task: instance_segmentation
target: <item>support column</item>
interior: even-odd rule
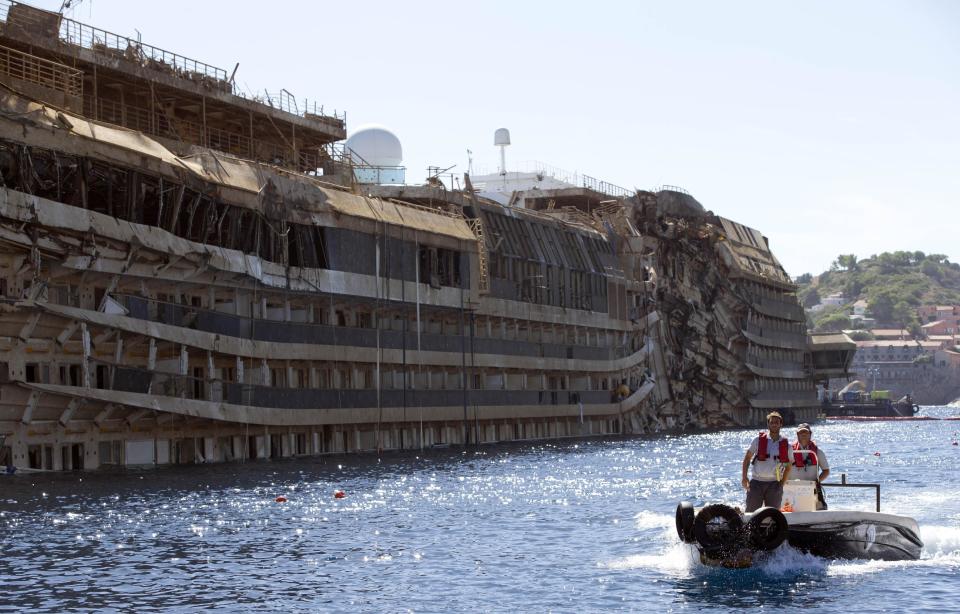
[[[86,388],[90,388],[91,384],[90,370],[91,340],[89,331],[87,327],[86,323],[81,323],[82,351],[83,356],[81,365],[82,379],[82,385]]]

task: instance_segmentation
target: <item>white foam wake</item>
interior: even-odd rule
[[[874,574],[897,568],[960,567],[960,527],[926,526],[921,529],[921,535],[925,545],[921,559],[913,561],[835,560],[821,558],[795,549],[785,544],[770,554],[756,556],[752,570],[774,577],[790,576],[800,573],[822,573],[833,578]],[[673,532],[672,518],[645,512],[637,515],[638,526],[643,525],[647,528],[662,528],[669,531],[668,546],[658,553],[633,555],[600,564],[604,568],[616,570],[647,569],[671,576],[686,576],[702,567],[696,547],[678,542]],[[726,570],[732,573],[742,573],[742,570]]]
[[[600,567],[615,570],[648,569],[672,576],[686,575],[696,566],[700,565],[698,553],[694,547],[677,541],[658,554],[638,554],[599,564]]]
[[[642,511],[634,516],[635,523],[637,530],[660,529],[666,529],[675,530],[675,518],[670,515],[646,511]]]
[[[960,558],[960,527],[936,526],[925,525],[920,527],[921,537],[924,543],[923,555],[932,558],[951,556]]]

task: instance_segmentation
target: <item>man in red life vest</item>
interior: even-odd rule
[[[811,438],[812,433],[809,424],[803,423],[797,427],[797,442],[791,445],[792,456],[792,479],[812,481],[816,482],[816,490],[818,498],[817,509],[828,509],[826,504],[820,484],[830,473],[829,464],[825,452],[817,446]]]
[[[744,457],[742,464],[742,485],[747,492],[746,503],[746,512],[752,512],[763,506],[780,507],[783,493],[783,484],[789,477],[791,465],[789,440],[779,434],[783,421],[781,414],[775,411],[767,415],[768,433],[762,432],[752,440],[751,444]],[[751,479],[746,478],[749,466],[753,466]]]

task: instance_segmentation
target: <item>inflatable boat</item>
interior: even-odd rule
[[[923,547],[917,522],[913,518],[879,512],[879,486],[874,484],[844,484],[836,486],[877,488],[877,511],[826,510],[785,512],[773,507],[761,508],[752,513],[741,513],[738,509],[721,503],[708,505],[696,511],[690,502],[681,502],[676,508],[676,529],[681,540],[697,547],[704,563],[732,567],[747,567],[757,554],[774,550],[785,541],[792,547],[821,557],[835,559],[914,560],[919,558]]]

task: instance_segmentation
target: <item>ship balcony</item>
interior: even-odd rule
[[[791,344],[791,347],[796,344],[800,344],[805,349],[808,343],[806,332],[802,332],[782,330],[772,326],[761,326],[753,323],[749,323],[744,326],[742,330],[752,335],[773,341],[782,341]]]
[[[402,349],[459,353],[463,351],[471,352],[471,338],[453,334],[420,333],[381,329],[363,328],[299,322],[290,322],[241,316],[185,305],[147,299],[129,295],[112,295],[126,310],[129,317],[207,332],[218,335],[260,341],[282,343],[309,343],[322,345],[376,348],[378,343],[382,349]],[[551,343],[474,336],[472,340],[472,353],[591,361],[614,361],[630,357],[636,351],[626,346],[588,346],[573,344]]]
[[[105,361],[93,360],[95,376],[91,378],[92,389],[203,401],[228,403],[232,405],[280,409],[337,409],[391,407],[461,407],[466,401],[469,406],[542,406],[575,405],[580,401],[585,405],[601,405],[612,403],[611,390],[498,390],[450,388],[446,389],[384,388],[377,390],[373,388],[288,388],[232,382],[152,371],[143,368],[115,365]]]
[[[751,393],[749,399],[751,406],[759,408],[800,407],[814,407],[819,405],[815,389],[812,383],[808,389],[788,391],[780,390],[767,390]]]
[[[802,306],[795,300],[784,300],[760,295],[754,292],[747,292],[751,308],[760,313],[769,316],[797,322],[805,322],[805,313]]]

